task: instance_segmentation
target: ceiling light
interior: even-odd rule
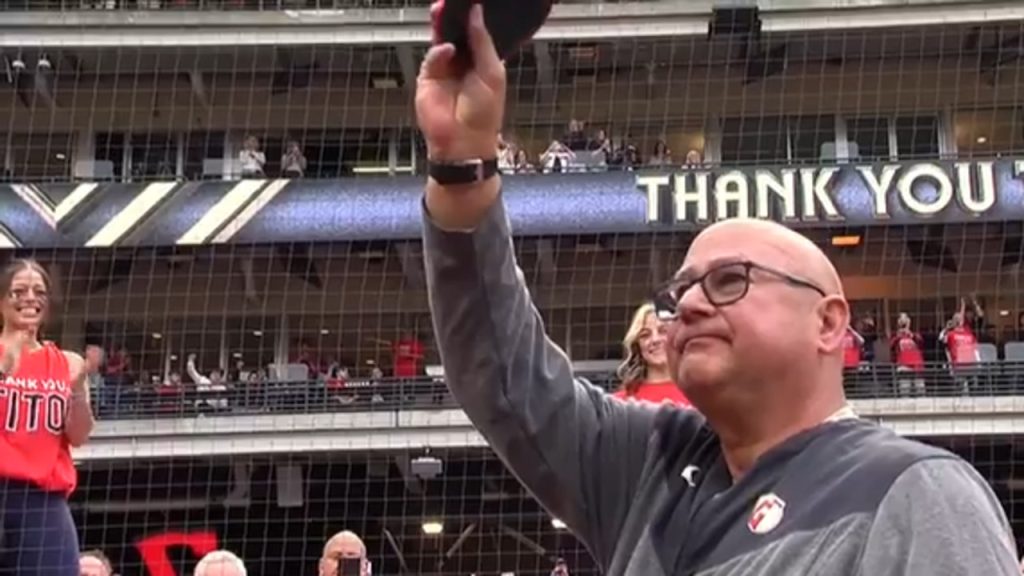
[[[838,247],[850,247],[859,245],[861,241],[861,237],[858,235],[842,235],[838,236],[833,236],[831,240],[831,245]]]
[[[63,153],[57,153],[56,152],[55,157],[57,160],[64,160],[66,159],[66,155]]]
[[[242,353],[240,352],[234,352],[232,355],[232,357],[238,359],[242,358]]]
[[[326,335],[330,334],[330,331],[327,329],[321,329],[320,332],[321,335]]]
[[[983,136],[978,136],[976,140],[977,144],[985,144],[987,141],[987,137]]]
[[[158,340],[162,338],[162,334],[160,333],[155,332],[153,333],[152,334],[152,338]]]
[[[568,528],[565,523],[559,519],[553,518],[551,521],[551,526],[557,530],[564,530]]]
[[[422,530],[424,534],[433,535],[437,535],[443,533],[443,523],[436,521],[430,521],[422,523]]]
[[[257,337],[261,337],[263,336],[263,332],[259,330],[254,330],[252,333],[253,336]]]
[[[1005,317],[1010,315],[1010,311],[1008,310],[1001,310],[1000,309],[999,314],[1001,317]]]

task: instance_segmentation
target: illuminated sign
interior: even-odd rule
[[[865,165],[704,170],[689,170],[670,175],[637,175],[636,184],[645,194],[647,203],[646,222],[703,224],[734,217],[769,219],[785,222],[845,222],[850,218],[841,207],[868,203],[867,210],[858,210],[858,220],[863,220],[866,211],[876,221],[890,220],[897,213],[919,218],[930,218],[954,210],[971,217],[984,216],[998,205],[1004,189],[1012,183],[1019,187],[1018,179],[1024,171],[1024,160],[1008,161],[892,163]]]

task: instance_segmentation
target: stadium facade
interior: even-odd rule
[[[74,503],[85,546],[107,550],[123,575],[182,573],[212,541],[242,554],[256,575],[314,573],[322,542],[334,531],[348,527],[366,536],[376,574],[546,574],[559,555],[579,574],[594,570],[584,550],[521,490],[446,395],[431,340],[419,242],[423,150],[410,114],[414,77],[428,37],[426,7],[316,1],[0,1],[0,49],[7,77],[0,91],[0,251],[43,259],[58,280],[61,314],[50,335],[69,348],[93,344],[126,350],[133,364],[104,384],[101,421],[92,443],[77,453],[84,481]],[[835,260],[859,319],[873,318],[878,336],[877,355],[849,375],[851,395],[863,416],[963,453],[994,485],[1020,535],[1024,519],[1015,506],[1015,436],[1024,425],[1022,387],[1024,212],[1024,9],[1018,2],[926,0],[858,2],[795,0],[717,6],[710,1],[652,0],[643,2],[560,3],[538,38],[509,61],[510,101],[504,139],[527,156],[507,166],[505,193],[525,273],[553,338],[566,348],[579,371],[609,386],[629,314],[679,262],[696,229],[727,216],[769,217],[800,228]],[[973,297],[984,311],[983,363],[967,396],[955,388],[937,336],[948,318]],[[900,312],[909,313],[928,343],[927,396],[899,399],[887,339]],[[258,386],[232,382],[215,407],[194,388],[167,395],[158,387],[193,356],[199,371],[268,372]],[[348,394],[294,374],[302,347],[315,350],[320,363],[346,365]],[[426,358],[416,378],[390,379],[392,347],[408,331],[424,341]],[[242,154],[251,135],[267,159],[260,174],[246,174]],[[306,160],[299,173],[288,172],[289,141],[297,143]],[[584,147],[570,147],[569,120],[586,122]],[[443,521],[441,534],[423,534],[424,523]]]

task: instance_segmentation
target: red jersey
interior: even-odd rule
[[[393,376],[397,378],[414,378],[420,375],[420,363],[423,356],[423,347],[422,343],[414,339],[400,340],[395,343],[394,350],[394,355]]]
[[[978,362],[977,340],[974,334],[969,327],[961,325],[947,331],[946,334],[946,343],[950,359],[953,365],[970,364]]]
[[[667,402],[676,404],[687,408],[692,407],[692,404],[675,383],[670,381],[663,381],[661,382],[646,382],[642,383],[634,394],[628,396],[625,389],[621,389],[613,393],[613,396],[622,399],[634,399],[658,404]]]
[[[857,368],[861,362],[862,346],[861,342],[852,331],[847,330],[843,337],[842,344],[844,352],[844,367],[849,368]]]
[[[70,370],[68,360],[62,351],[52,343],[45,343],[42,348],[22,354],[18,368],[13,374],[3,377],[0,383],[0,420],[5,424],[0,437],[0,478],[9,478],[28,482],[47,492],[62,492],[69,496],[77,485],[77,474],[71,456],[70,445],[64,433],[64,421],[71,393]]]
[[[924,365],[924,359],[922,349],[922,340],[919,334],[907,331],[895,333],[890,344],[895,356],[897,365],[919,371],[923,369]]]

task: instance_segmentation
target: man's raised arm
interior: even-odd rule
[[[459,175],[459,166],[495,159],[505,97],[505,71],[484,28],[477,4],[470,19],[469,37],[475,64],[467,73],[455,73],[452,45],[435,45],[427,54],[418,81],[416,103],[418,121],[428,145],[431,173],[424,200],[424,241],[426,270],[433,322],[448,385],[478,430],[530,491],[584,541],[601,562],[610,558],[643,466],[655,411],[613,399],[594,387],[575,379],[567,355],[549,340],[514,257],[509,223],[500,198],[501,176],[491,173]]]

